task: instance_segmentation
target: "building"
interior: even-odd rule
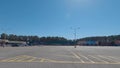
[[[77,44],[80,45],[98,45],[100,43],[97,41],[78,41]]]
[[[23,41],[12,41],[0,39],[0,46],[4,47],[7,46],[17,47],[22,46],[27,46],[27,43]]]

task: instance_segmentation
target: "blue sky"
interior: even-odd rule
[[[26,35],[37,35],[41,37],[42,36],[57,36],[64,37],[69,39],[73,39],[74,38],[73,33],[74,31],[70,27],[77,29],[77,34],[77,38],[81,38],[91,36],[101,36],[116,35],[120,34],[120,30],[119,32],[120,26],[120,0],[0,0],[0,33],[1,33],[5,32],[9,34]],[[80,27],[80,29],[78,29],[76,28]]]

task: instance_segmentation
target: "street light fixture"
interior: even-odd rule
[[[71,27],[72,30],[74,30],[74,34],[73,32],[74,36],[74,48],[78,47],[77,46],[76,44],[77,38],[77,30],[81,28],[80,27],[74,28]]]

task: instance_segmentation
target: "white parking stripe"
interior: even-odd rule
[[[114,60],[105,56],[97,55],[100,57],[111,61],[116,62],[118,62]]]
[[[86,59],[92,63],[96,63],[87,57],[83,55],[79,55],[82,57]]]
[[[101,61],[105,63],[110,63],[106,61],[94,56],[90,55],[87,55],[98,60],[99,61]]]
[[[120,59],[116,57],[108,56],[108,57],[113,59],[116,60],[117,63],[120,63]]]
[[[107,56],[110,58],[112,58],[118,60],[120,63],[120,58],[115,57],[111,56]]]
[[[72,52],[71,52],[73,55],[83,63],[85,63],[76,53]]]

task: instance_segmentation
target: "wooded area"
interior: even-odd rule
[[[72,45],[73,43],[73,41],[71,40],[69,40],[63,37],[49,37],[51,36],[47,37],[43,37],[33,36],[26,36],[18,35],[20,36],[12,34],[8,34],[2,33],[1,35],[1,39],[6,39],[12,41],[25,41],[30,45]]]
[[[77,42],[82,41],[94,41],[103,42],[107,42],[114,43],[114,41],[119,40],[120,40],[120,35],[105,36],[100,36],[92,37],[88,37],[75,40],[77,41],[73,40],[70,40],[63,37],[52,37],[48,36],[50,37],[45,37],[31,36],[26,36],[20,35],[8,34],[2,33],[1,35],[1,39],[6,39],[12,41],[24,41],[28,43],[30,45],[70,45],[77,44]]]

